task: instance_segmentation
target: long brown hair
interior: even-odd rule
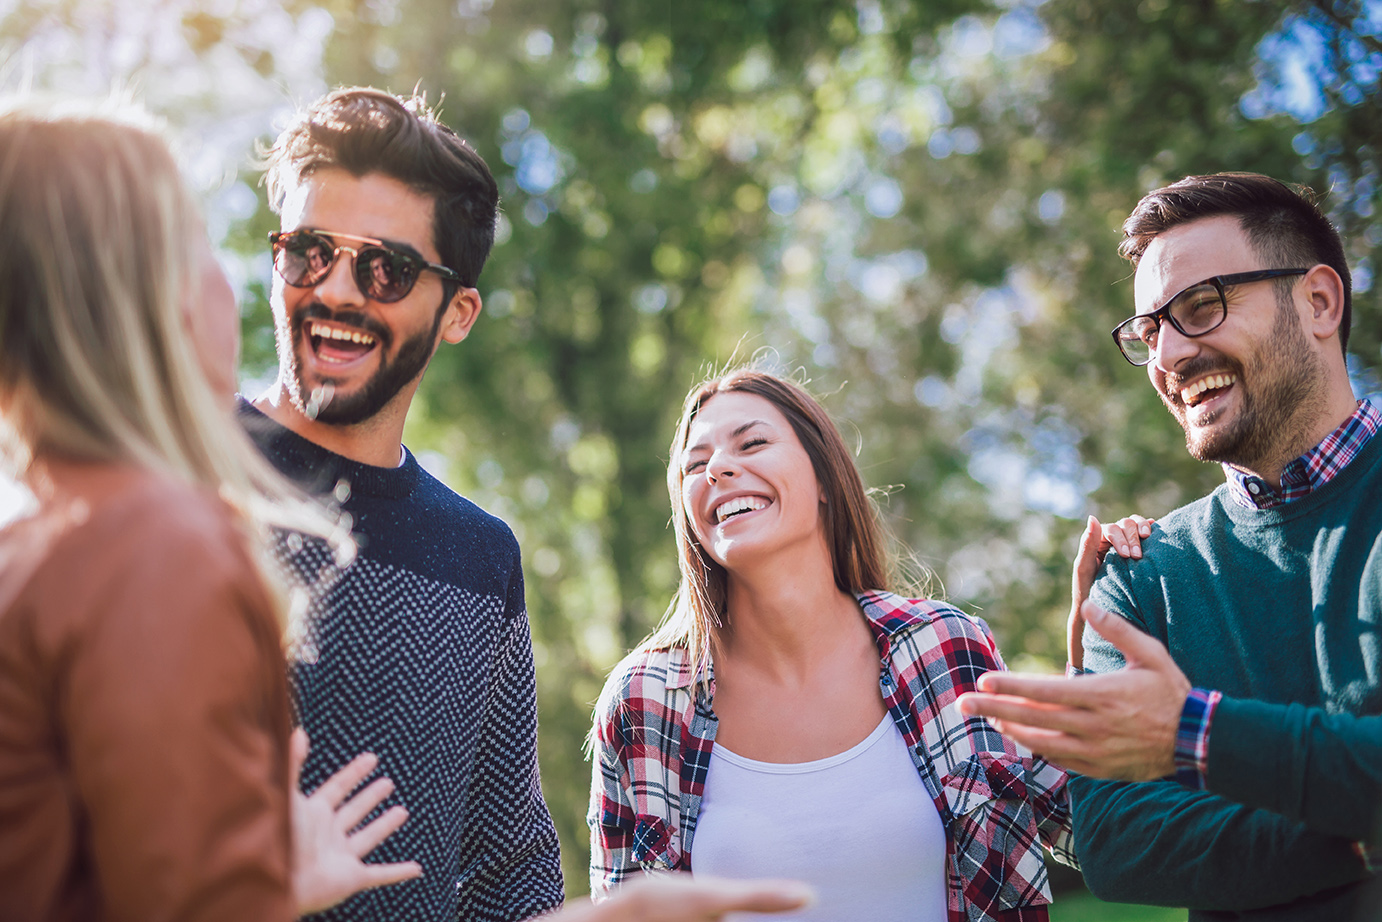
[[[693,653],[698,673],[709,661],[712,632],[724,624],[728,575],[697,540],[682,502],[683,473],[681,460],[690,428],[703,406],[718,393],[748,393],[767,399],[785,416],[809,458],[826,499],[821,515],[831,553],[834,581],[839,590],[852,593],[889,587],[891,581],[887,557],[887,535],[844,440],[823,407],[802,386],[773,373],[753,367],[740,367],[702,381],[688,393],[670,448],[667,479],[678,546],[680,584],[662,624],[642,645],[644,649],[684,647]]]

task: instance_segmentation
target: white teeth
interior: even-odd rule
[[[376,341],[375,337],[369,333],[354,332],[328,326],[324,324],[315,322],[310,325],[309,334],[326,339],[341,341],[347,341],[368,346],[373,345]]]
[[[767,508],[768,502],[762,498],[751,496],[744,496],[729,500],[716,508],[715,513],[718,522],[722,522],[731,515],[742,512]]]
[[[1236,376],[1229,374],[1214,374],[1198,380],[1180,391],[1180,397],[1183,403],[1190,405],[1203,393],[1208,390],[1227,387],[1236,381]]]

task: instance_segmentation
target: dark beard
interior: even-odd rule
[[[1274,331],[1265,345],[1244,363],[1206,357],[1189,362],[1174,378],[1179,383],[1217,370],[1236,374],[1242,402],[1235,420],[1226,428],[1213,434],[1197,433],[1187,423],[1186,410],[1177,397],[1174,401],[1161,395],[1185,430],[1187,451],[1198,460],[1229,464],[1249,470],[1258,470],[1264,460],[1277,456],[1283,445],[1297,442],[1305,423],[1313,417],[1320,402],[1324,370],[1318,356],[1313,352],[1292,306],[1279,303]],[[1259,389],[1255,393],[1247,388],[1251,383]]]
[[[298,309],[288,323],[289,331],[280,330],[278,338],[280,362],[287,370],[289,399],[298,410],[310,419],[332,425],[351,425],[363,422],[378,414],[402,389],[422,374],[430,361],[445,309],[438,310],[431,331],[419,333],[403,341],[392,359],[386,357],[393,338],[388,328],[366,315],[355,312],[334,313],[317,301]],[[345,395],[336,392],[331,378],[324,378],[317,388],[311,389],[304,377],[298,349],[311,349],[304,333],[305,323],[311,319],[332,320],[364,330],[375,336],[379,341],[380,365],[374,374],[353,394]]]

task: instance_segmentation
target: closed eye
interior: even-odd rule
[[[747,439],[741,446],[741,451],[746,451],[756,447],[768,444],[768,440],[762,436],[758,436]]]
[[[707,463],[703,460],[694,460],[685,465],[682,473],[687,474],[692,473],[699,468],[704,466]]]

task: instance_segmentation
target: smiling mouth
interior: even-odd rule
[[[719,505],[714,511],[717,523],[722,523],[734,516],[766,508],[770,503],[761,497],[751,496],[745,496],[731,499]]]
[[[373,334],[315,320],[310,320],[304,325],[314,354],[322,362],[341,364],[356,360],[371,352],[378,344],[378,339]]]
[[[1192,408],[1204,402],[1219,396],[1227,391],[1237,380],[1237,376],[1229,373],[1220,373],[1206,376],[1181,389],[1179,395],[1181,402],[1188,408]]]

